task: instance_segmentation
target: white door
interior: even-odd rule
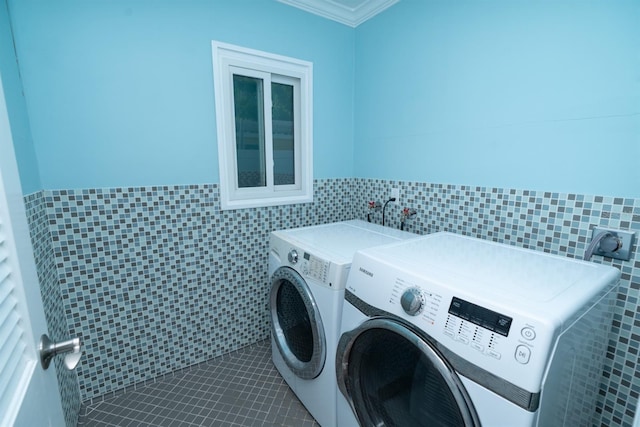
[[[29,233],[8,118],[6,103],[0,77],[0,426],[30,427],[35,426],[64,426],[64,420],[54,365],[45,371],[41,367],[37,353],[37,345],[41,335],[47,332],[46,324]]]

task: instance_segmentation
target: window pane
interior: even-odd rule
[[[294,119],[293,86],[279,83],[272,83],[271,87],[272,93],[272,105],[273,150],[274,164],[274,177],[275,185],[280,185],[295,184],[294,130]]]
[[[236,144],[237,174],[239,188],[254,187],[262,187],[266,186],[264,114],[263,95],[263,83],[261,79],[237,75],[233,75],[234,95]]]

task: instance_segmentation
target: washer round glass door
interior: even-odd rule
[[[361,425],[372,426],[479,427],[480,423],[470,398],[456,373],[436,349],[423,337],[402,323],[387,318],[376,318],[367,321],[353,331],[343,334],[338,347],[337,360],[337,371],[339,387],[350,403]]]
[[[311,379],[317,377],[322,371],[326,357],[326,342],[323,323],[316,302],[306,282],[298,272],[288,267],[280,267],[272,274],[272,285],[270,295],[270,308],[272,324],[272,334],[279,351],[287,365],[296,376],[305,379]]]

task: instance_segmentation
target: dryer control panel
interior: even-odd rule
[[[322,259],[314,256],[308,252],[304,252],[300,264],[300,270],[303,276],[319,281],[322,283],[326,283],[330,265],[328,261]]]

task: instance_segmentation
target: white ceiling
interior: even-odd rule
[[[280,2],[306,11],[341,23],[352,27],[356,27],[399,1],[400,0],[277,0]]]

